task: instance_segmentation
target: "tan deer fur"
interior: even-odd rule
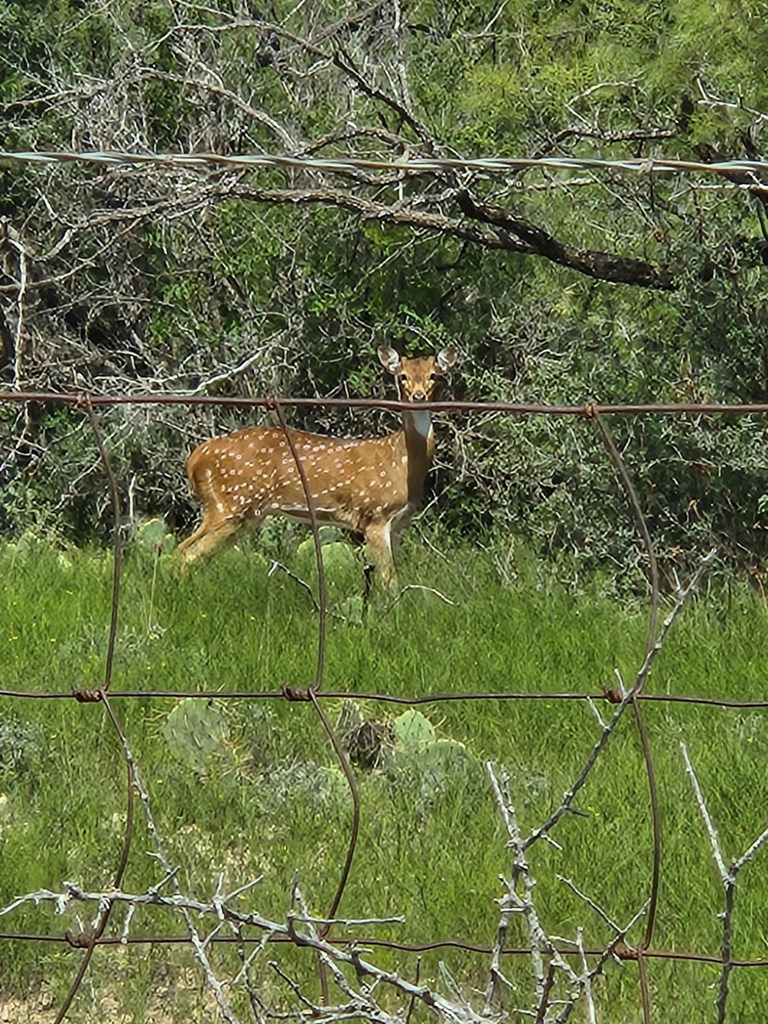
[[[420,504],[434,449],[434,434],[429,410],[403,410],[401,429],[385,436],[371,439],[336,437],[293,430],[289,431],[305,472],[319,524],[332,524],[364,535],[369,560],[385,583],[394,575],[393,546]],[[280,514],[296,520],[309,521],[306,497],[291,449],[282,430],[270,427],[251,427],[205,441],[192,452],[187,467],[190,484],[204,511],[201,525],[178,549],[185,564],[211,551],[244,525],[256,526],[266,516]],[[431,400],[440,377],[453,369],[458,353],[450,346],[434,356],[406,358],[387,345],[377,351],[383,367],[395,376],[400,400],[416,405]]]

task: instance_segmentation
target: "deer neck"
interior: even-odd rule
[[[408,492],[410,501],[420,501],[423,493],[426,476],[431,466],[434,448],[434,433],[431,420],[431,413],[427,410],[404,410],[403,415],[403,432],[408,466]]]

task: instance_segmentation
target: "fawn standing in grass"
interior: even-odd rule
[[[399,399],[414,407],[403,410],[400,430],[373,439],[336,437],[291,430],[290,435],[306,475],[318,522],[344,528],[364,535],[369,560],[385,585],[394,578],[393,546],[421,503],[426,477],[432,461],[435,440],[429,411],[417,407],[431,400],[440,377],[450,372],[458,357],[452,345],[431,357],[403,358],[392,347],[384,346],[377,351],[384,368],[396,378]],[[280,514],[299,521],[310,521],[306,497],[291,449],[281,428],[251,427],[205,441],[192,452],[187,467],[190,484],[204,511],[201,525],[178,549],[185,564],[211,551],[244,525],[254,526],[267,516]]]

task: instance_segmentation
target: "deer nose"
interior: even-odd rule
[[[415,402],[419,402],[426,401],[427,397],[426,392],[422,390],[415,390],[412,395],[412,400]]]

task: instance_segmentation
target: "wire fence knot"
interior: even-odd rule
[[[615,688],[605,688],[603,691],[603,696],[606,701],[613,704],[621,704],[623,697],[621,693]]]
[[[291,686],[288,684],[283,684],[281,688],[282,695],[289,701],[294,702],[310,702],[312,699],[313,687],[309,686]]]
[[[84,703],[99,703],[103,698],[103,691],[99,688],[89,688],[77,689],[73,688],[72,695],[77,702]]]
[[[94,935],[83,932],[75,933],[66,930],[64,937],[67,942],[72,948],[81,949],[89,949],[93,944]]]

